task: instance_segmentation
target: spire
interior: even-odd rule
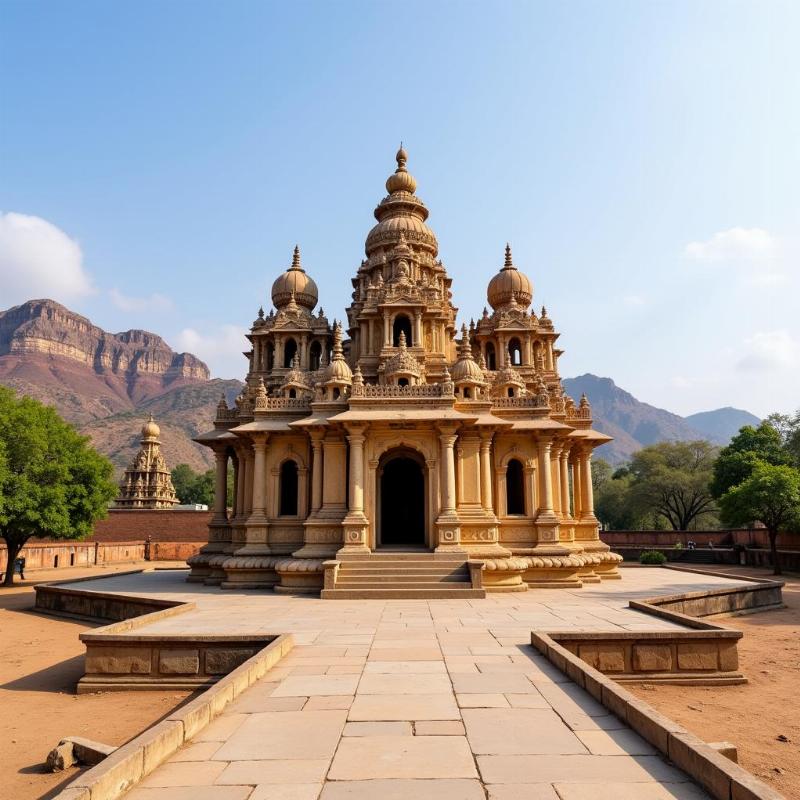
[[[503,269],[507,270],[510,269],[516,269],[513,264],[511,247],[509,243],[506,243],[505,250],[505,254],[504,265]]]
[[[304,272],[303,268],[301,264],[300,253],[299,245],[295,245],[293,253],[292,263],[290,269],[290,270],[294,270]]]
[[[543,305],[541,310],[541,314],[540,318],[542,319],[546,319],[547,317],[547,311],[545,306]]]
[[[469,332],[466,325],[462,323],[462,330],[461,328],[462,335],[458,350],[459,359],[463,359],[472,358],[472,354],[470,340]]]
[[[394,174],[389,177],[386,182],[386,189],[391,194],[398,192],[407,192],[413,195],[416,189],[416,182],[412,175],[407,170],[406,166],[408,155],[402,145],[395,155],[397,166]]]
[[[341,324],[337,322],[334,326],[333,333],[333,351],[331,360],[333,361],[344,360],[342,341],[342,331]]]
[[[406,339],[404,331],[400,330],[399,339],[398,345],[401,350],[405,350],[407,346]]]

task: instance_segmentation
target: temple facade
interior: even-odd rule
[[[170,473],[160,449],[160,429],[151,414],[142,429],[141,445],[137,455],[126,470],[120,485],[120,493],[115,502],[115,507],[130,509],[168,509],[178,504]]]
[[[196,439],[213,450],[216,458],[216,498],[208,545],[189,561],[192,580],[234,588],[274,587],[278,591],[322,592],[322,597],[481,596],[487,591],[523,591],[531,587],[573,587],[618,576],[619,557],[600,541],[593,503],[590,460],[593,449],[610,438],[592,429],[591,407],[585,396],[576,403],[564,393],[558,371],[558,334],[545,308],[534,313],[532,281],[515,266],[510,246],[486,289],[489,308],[458,330],[450,277],[438,255],[438,244],[401,147],[365,244],[365,257],[357,268],[345,324],[329,321],[318,306],[318,292],[295,247],[291,265],[273,282],[270,313],[260,310],[250,330],[246,386],[232,409],[221,399],[212,430]],[[230,512],[224,504],[228,470],[233,470],[235,502]]]

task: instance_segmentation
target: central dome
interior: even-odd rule
[[[369,256],[379,248],[390,249],[398,242],[402,233],[409,244],[428,252],[435,258],[438,253],[438,243],[433,231],[424,223],[428,216],[428,210],[422,202],[414,193],[416,189],[416,181],[406,168],[407,152],[401,147],[396,155],[397,169],[386,181],[386,188],[389,193],[376,208],[374,213],[378,222],[368,234],[365,245],[365,253]]]
[[[272,301],[277,309],[289,305],[293,296],[297,304],[311,310],[315,307],[318,301],[318,289],[313,279],[307,275],[301,264],[299,247],[295,246],[293,256],[292,265],[274,281],[271,293]]]
[[[506,244],[505,261],[503,268],[490,280],[487,289],[487,298],[489,303],[495,310],[501,307],[515,303],[523,308],[528,308],[532,302],[533,290],[530,279],[513,265],[510,245]]]

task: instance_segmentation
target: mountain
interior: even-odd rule
[[[691,426],[705,434],[705,436],[716,443],[725,444],[745,425],[758,426],[761,421],[758,417],[746,411],[729,407],[725,407],[720,409],[688,415],[685,419]]]
[[[706,439],[721,445],[725,445],[743,424],[758,424],[758,418],[747,412],[729,408],[718,409],[693,415],[686,418],[637,400],[634,396],[617,386],[611,379],[587,374],[575,378],[563,379],[565,392],[576,399],[585,392],[592,406],[595,428],[614,437],[614,441],[598,450],[597,455],[613,464],[628,461],[634,452],[642,447],[662,441],[680,441]]]
[[[210,380],[209,368],[192,354],[174,352],[160,336],[139,329],[111,335],[84,318],[52,300],[34,300],[0,313],[0,383],[55,407],[61,415],[90,437],[98,449],[110,457],[120,473],[137,451],[141,425],[151,411],[161,425],[165,457],[171,466],[184,461],[196,469],[209,469],[213,460],[210,451],[190,441],[192,436],[210,427],[220,395],[224,390],[230,402],[242,387],[238,381]]]

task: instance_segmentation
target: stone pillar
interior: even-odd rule
[[[215,479],[214,510],[213,517],[213,522],[223,523],[227,523],[227,512],[226,508],[227,496],[227,470],[228,456],[226,450],[215,450],[215,464],[216,468]]]
[[[485,433],[481,435],[480,452],[481,496],[481,503],[484,510],[489,513],[494,513],[492,486],[491,461],[491,449],[492,433]]]
[[[551,440],[547,437],[543,437],[538,441],[539,483],[539,512],[536,519],[536,525],[539,543],[554,543],[558,541],[558,518],[554,512],[551,458]]]
[[[579,520],[582,514],[581,487],[581,472],[579,468],[579,462],[577,453],[571,461],[573,482],[572,483],[573,515],[574,519]]]
[[[313,459],[312,466],[312,513],[318,512],[322,504],[323,475],[324,463],[323,458],[322,433],[316,432],[311,434],[312,440]]]
[[[345,544],[343,550],[347,552],[370,552],[367,542],[368,522],[364,512],[364,446],[366,425],[353,425],[348,427],[348,433],[347,437],[350,448],[349,467],[349,485],[348,512],[343,522]]]
[[[561,445],[555,442],[551,447],[550,459],[553,502],[553,510],[557,517],[561,518],[562,509],[561,504],[560,471],[560,459]]]
[[[242,518],[244,514],[244,491],[246,467],[245,460],[241,446],[237,447],[237,457],[234,465],[235,493],[235,509],[234,518],[238,520]]]
[[[553,339],[548,339],[547,344],[547,357],[546,355],[547,369],[552,372],[554,368]]]
[[[422,346],[422,313],[420,309],[416,309],[414,312],[414,339],[413,346]]]
[[[254,442],[253,447],[254,451],[253,466],[253,487],[252,508],[253,514],[262,517],[265,515],[266,494],[265,488],[266,472],[266,464],[267,434],[255,434],[253,437]]]
[[[457,439],[456,432],[458,427],[454,425],[441,425],[440,429],[440,513],[437,520],[438,540],[436,551],[461,550],[460,541],[460,521],[456,511],[456,478],[454,445]]]
[[[585,447],[580,450],[579,455],[579,466],[581,474],[581,518],[587,520],[592,521],[596,520],[594,508],[593,488],[591,474],[591,448]]]
[[[524,363],[526,365],[533,365],[533,360],[531,340],[530,336],[527,336],[523,345]]]
[[[569,449],[565,446],[562,450],[559,458],[560,472],[561,506],[562,517],[566,519],[571,517],[570,504],[569,479]]]
[[[389,317],[389,312],[385,309],[383,313],[384,319],[384,346],[387,347],[392,346],[391,329]]]
[[[302,334],[300,338],[299,349],[299,368],[302,370],[308,370],[308,334]]]
[[[260,432],[253,434],[252,449],[247,456],[247,481],[245,495],[245,503],[249,511],[245,525],[246,529],[244,552],[269,553],[267,544],[268,530],[266,511],[266,458],[268,434]]]

